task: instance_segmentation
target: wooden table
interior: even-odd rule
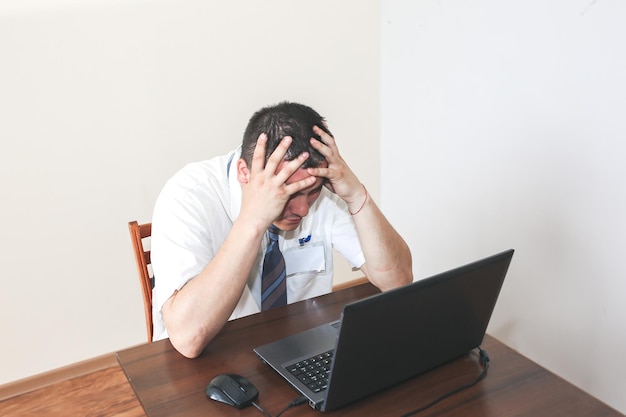
[[[215,376],[222,373],[235,373],[247,377],[260,391],[258,402],[270,415],[275,415],[299,395],[281,377],[258,359],[251,349],[276,339],[338,318],[345,303],[374,294],[377,290],[368,283],[320,297],[229,322],[198,359],[187,359],[175,351],[168,340],[143,345],[116,353],[117,357],[148,417],[199,416],[262,416],[255,407],[239,410],[205,398],[205,386]],[[488,377],[473,387],[446,399],[418,415],[423,416],[479,416],[483,417],[530,416],[598,417],[623,415],[509,348],[492,337],[487,335],[482,346],[491,358]],[[480,371],[475,352],[464,357],[344,408],[324,415],[351,416],[401,416],[460,386],[473,381]],[[284,416],[318,416],[323,414],[305,404],[286,412]]]

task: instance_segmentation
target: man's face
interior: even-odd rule
[[[321,177],[317,177],[314,184],[291,196],[284,208],[280,216],[274,220],[273,224],[282,230],[288,231],[293,230],[298,227],[302,220],[308,213],[309,209],[314,203],[320,195],[325,179]],[[293,183],[309,176],[305,168],[300,168],[285,182],[288,184]],[[278,167],[279,172],[285,162],[284,160]],[[324,163],[324,167],[328,165]]]

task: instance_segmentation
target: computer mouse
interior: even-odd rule
[[[253,401],[257,399],[259,393],[256,387],[246,378],[235,374],[222,374],[213,378],[206,387],[206,394],[208,398],[221,402],[240,409],[249,406]]]

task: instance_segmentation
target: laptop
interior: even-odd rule
[[[308,399],[310,406],[323,412],[337,409],[465,355],[481,344],[514,252],[512,249],[431,277],[345,305],[339,321],[328,323],[256,348],[254,352]]]

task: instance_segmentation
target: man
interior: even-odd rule
[[[300,104],[286,102],[259,110],[250,120],[240,148],[224,156],[188,165],[167,182],[156,203],[153,216],[152,242],[152,259],[155,277],[154,304],[155,339],[169,337],[174,347],[186,357],[197,357],[228,320],[330,292],[332,288],[332,248],[336,249],[355,267],[359,267],[369,280],[382,291],[412,282],[411,256],[407,245],[382,214],[363,185],[342,159],[323,118],[311,108]]]

